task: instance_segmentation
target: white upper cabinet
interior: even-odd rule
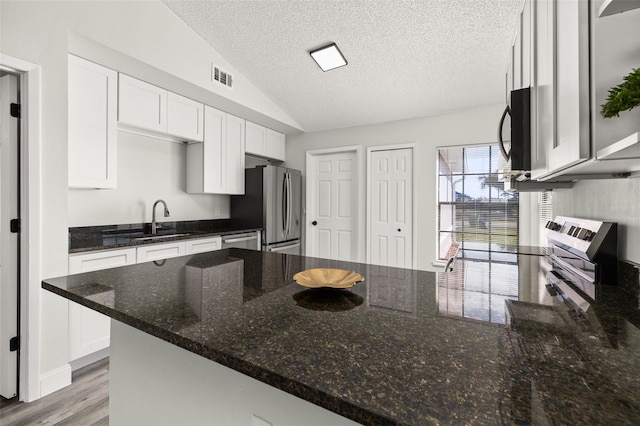
[[[172,140],[203,141],[203,104],[145,82],[120,73],[119,78],[118,101],[118,122],[127,130],[133,128],[148,132],[152,136],[164,136]]]
[[[246,120],[246,154],[262,155],[266,153],[266,128],[262,126]]]
[[[532,3],[535,18],[533,28],[533,37],[536,48],[534,55],[531,104],[532,118],[532,130],[531,175],[532,179],[537,179],[547,174],[549,169],[547,164],[548,148],[554,144],[554,124],[555,118],[554,105],[554,72],[553,68],[554,48],[553,40],[554,10],[552,1],[544,0]]]
[[[190,144],[187,148],[187,192],[194,193],[243,194],[244,190],[245,120],[205,105],[204,114],[204,143]]]
[[[232,194],[244,194],[245,190],[244,174],[245,160],[245,120],[229,114],[227,114],[226,145],[227,149],[226,156],[226,189],[225,193]]]
[[[532,3],[534,40],[532,86],[532,165],[531,178],[541,180],[560,178],[567,179],[579,179],[587,177],[616,177],[640,174],[640,109],[620,112],[620,117],[605,119],[600,115],[601,105],[606,102],[610,89],[623,81],[623,77],[639,66],[637,53],[640,48],[640,37],[634,37],[630,34],[640,34],[640,10],[633,10],[603,18],[597,16],[603,1],[557,0],[539,0]]]
[[[279,161],[285,161],[285,135],[249,121],[246,121],[246,154]]]
[[[532,5],[531,0],[524,0],[523,9],[520,14],[519,25],[519,29],[521,49],[520,55],[521,61],[521,87],[530,87],[532,84],[532,76],[533,72],[532,65],[533,62],[532,57],[533,38],[532,29]]]
[[[72,55],[68,55],[68,183],[70,188],[115,188],[117,183],[117,72]]]
[[[577,0],[539,0],[532,3],[535,18],[532,25],[535,50],[533,55],[532,102],[532,178],[541,180],[562,174],[564,170],[588,160],[590,156],[589,101],[589,16],[588,3]]]
[[[283,161],[285,160],[285,135],[281,133],[274,131],[270,129],[266,129],[266,143],[267,157],[278,160]]]
[[[123,124],[130,125],[141,129],[145,129],[163,133],[167,133],[167,100],[168,94],[167,90],[158,87],[120,73],[119,78],[119,102],[118,121]]]
[[[203,141],[203,127],[204,105],[183,96],[168,91],[167,133],[180,137],[192,140]]]
[[[566,1],[554,1],[555,9],[555,29],[561,29],[554,32],[555,44],[554,66],[555,74],[555,136],[553,145],[549,146],[548,157],[549,172],[553,173],[590,159],[590,144],[589,59],[589,2],[576,0]]]
[[[617,86],[623,82],[623,78],[633,70],[640,67],[640,7],[640,1],[635,1],[636,9],[592,19],[592,76],[593,80],[592,109],[593,140],[597,159],[607,160],[616,159],[635,159],[636,169],[640,168],[640,107],[620,112],[619,117],[605,118],[601,115],[602,105],[606,103],[610,89]],[[605,8],[612,13],[618,7],[633,6],[633,2],[607,1],[601,5],[594,1],[592,5],[592,15],[597,16],[598,8]]]

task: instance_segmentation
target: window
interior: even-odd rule
[[[460,246],[469,249],[508,251],[518,244],[518,217],[519,201],[518,194],[504,191],[502,182],[498,178],[499,150],[497,144],[480,146],[450,147],[438,149],[438,213],[439,259],[448,259]]]

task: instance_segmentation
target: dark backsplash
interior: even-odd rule
[[[141,244],[141,242],[135,242],[135,238],[151,233],[151,223],[136,223],[134,224],[121,224],[98,226],[75,227],[69,228],[69,253],[82,251],[104,249],[130,245]],[[166,221],[161,222],[157,234],[162,235],[181,233],[198,234],[222,234],[240,231],[247,229],[236,225],[229,219],[220,219],[216,220],[199,220],[170,222]]]

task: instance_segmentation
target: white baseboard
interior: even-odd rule
[[[40,375],[40,397],[43,397],[67,386],[71,384],[71,380],[72,370],[70,364],[65,364],[65,365],[56,369]]]
[[[109,356],[110,352],[110,348],[108,347],[98,351],[75,360],[70,361],[70,365],[73,371],[75,371],[86,366],[103,359]]]

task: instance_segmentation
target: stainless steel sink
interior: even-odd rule
[[[134,238],[132,239],[135,241],[144,241],[160,239],[178,237],[191,235],[188,233],[177,233],[173,234],[166,234],[154,235],[150,235]]]

